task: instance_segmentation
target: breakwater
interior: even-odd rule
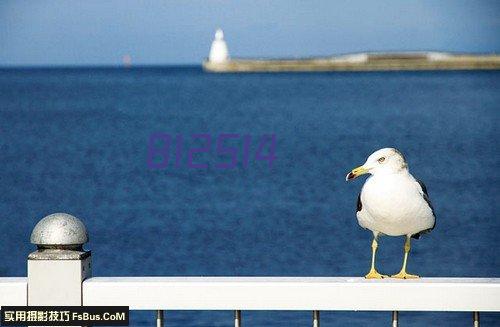
[[[496,70],[500,69],[500,55],[456,55],[441,53],[412,53],[408,54],[359,54],[321,58],[299,59],[232,59],[222,62],[213,62],[206,60],[203,64],[204,70],[210,72],[303,72],[328,71],[408,71],[431,70]]]

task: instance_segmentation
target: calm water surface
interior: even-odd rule
[[[408,269],[424,276],[500,276],[500,223],[498,219],[500,72],[331,73],[309,74],[205,74],[198,67],[185,68],[87,69],[44,69],[0,70],[0,276],[26,276],[26,256],[34,247],[27,242],[33,226],[41,217],[54,212],[67,212],[84,219],[90,233],[95,276],[178,276],[184,275],[279,276],[362,276],[369,269],[371,234],[358,226],[355,216],[356,197],[364,180],[346,183],[344,177],[350,169],[363,163],[367,155],[379,148],[393,145],[406,154],[412,173],[426,183],[438,217],[435,231],[413,243]],[[196,161],[209,163],[207,169],[187,168],[185,151],[177,168],[172,162],[166,169],[152,170],[147,167],[148,138],[155,131],[185,136],[187,148],[200,145],[190,139],[191,134],[209,133],[214,139],[210,153],[196,155]],[[228,158],[215,156],[215,138],[224,132],[251,136],[250,153],[256,152],[260,135],[276,134],[276,158],[271,169],[266,162],[251,158],[247,168],[241,164],[241,151],[237,168],[226,170],[217,169],[215,164]],[[310,326],[310,312],[243,312],[246,326]],[[388,326],[390,313],[346,312],[324,312],[321,326]],[[168,326],[231,326],[232,312],[167,312]],[[405,326],[470,326],[470,313],[403,313],[400,319]],[[380,241],[378,265],[383,273],[396,273],[401,266],[403,238],[384,238]],[[153,325],[153,312],[133,312],[132,326]],[[484,326],[500,325],[500,314],[483,314]],[[242,150],[242,138],[226,142]]]

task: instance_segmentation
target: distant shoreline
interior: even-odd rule
[[[455,54],[431,52],[413,52],[411,53],[366,53],[320,58],[292,59],[233,59],[222,62],[212,62],[207,60],[203,62],[203,68],[208,72],[220,73],[231,72],[310,72],[333,71],[351,71],[355,72],[378,71],[429,71],[452,70],[500,70],[500,55],[487,55]]]

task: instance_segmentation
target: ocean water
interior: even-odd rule
[[[169,67],[161,68],[2,69],[0,73],[0,276],[26,276],[26,255],[35,248],[28,240],[35,223],[47,214],[66,211],[84,220],[92,240],[85,246],[93,251],[93,275],[101,276],[362,276],[369,270],[371,233],[359,227],[355,217],[356,199],[364,178],[346,184],[344,177],[349,170],[363,163],[368,154],[381,147],[398,147],[406,156],[412,173],[426,183],[437,217],[436,230],[413,242],[408,271],[425,276],[500,277],[499,206],[499,146],[500,72],[421,72],[259,74],[207,74],[197,67]],[[391,320],[389,312],[323,312],[321,326],[387,326]],[[175,311],[166,313],[168,326],[231,326],[233,312]],[[243,312],[244,326],[310,326],[311,312]],[[470,326],[471,313],[448,313],[402,312],[400,319],[403,326]],[[377,266],[383,273],[396,273],[401,266],[403,238],[383,237],[380,243]],[[152,133],[172,135],[168,166],[154,169],[147,164]],[[223,143],[236,149],[237,165],[223,170],[216,163],[230,162],[230,155],[217,153],[217,139],[224,134],[238,134]],[[193,139],[193,134],[207,134],[211,141],[208,153],[192,153],[193,162],[207,165],[206,169],[189,167],[189,149],[206,147],[206,139]],[[133,312],[131,326],[154,325],[154,312]],[[482,314],[483,326],[499,326],[500,314]],[[269,166],[270,148],[269,135],[275,135],[274,161]],[[185,142],[178,152],[175,144],[179,134]],[[259,150],[266,134],[268,142]],[[155,142],[155,150],[166,144]]]

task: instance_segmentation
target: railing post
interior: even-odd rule
[[[157,310],[156,326],[159,327],[163,327],[164,325],[164,314],[163,310]]]
[[[473,311],[473,327],[480,327],[480,321],[479,312],[475,311],[474,313]]]
[[[320,327],[320,312],[316,310],[314,310],[313,313],[313,321],[312,326],[315,327]]]
[[[28,305],[49,306],[83,306],[82,281],[91,276],[91,252],[83,250],[83,246],[88,240],[88,235],[84,225],[78,218],[62,213],[57,213],[48,216],[39,221],[33,230],[31,236],[31,243],[37,245],[37,250],[28,255]]]
[[[392,327],[398,327],[398,311],[393,311],[392,314]]]
[[[241,311],[239,310],[235,310],[234,313],[234,326],[237,327],[241,327]]]

